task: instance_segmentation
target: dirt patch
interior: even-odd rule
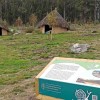
[[[13,85],[6,85],[2,86],[1,90],[0,91],[0,100],[37,100],[35,96],[34,87],[34,78],[29,78],[31,79],[27,79]]]

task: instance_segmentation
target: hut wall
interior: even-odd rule
[[[7,30],[2,29],[2,35],[8,35],[8,34]]]
[[[55,34],[59,33],[63,33],[67,32],[67,29],[59,27],[53,27],[52,29],[52,33],[56,33]],[[44,26],[40,27],[39,31],[40,30],[43,34],[44,33],[45,27]]]
[[[43,26],[38,29],[43,33],[44,33],[45,27]]]
[[[67,29],[59,27],[53,27],[52,29],[52,33],[63,33],[67,32]]]

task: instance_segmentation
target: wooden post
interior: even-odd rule
[[[48,39],[52,40],[52,34],[51,30],[47,32],[46,31],[47,36],[47,40]]]
[[[52,41],[52,33],[50,33],[50,38]]]

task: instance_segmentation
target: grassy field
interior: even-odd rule
[[[69,31],[66,33],[57,34],[53,34],[53,40],[47,39],[47,35],[43,34],[34,33],[32,34],[23,34],[7,36],[1,36],[0,39],[0,100],[27,100],[29,99],[23,99],[21,98],[23,94],[23,98],[26,96],[27,96],[26,91],[26,89],[28,94],[29,91],[33,92],[30,94],[33,94],[34,90],[33,83],[34,85],[34,78],[47,64],[53,57],[67,57],[76,58],[95,59],[100,59],[100,29],[99,31],[100,25],[85,25],[83,26],[75,25],[72,27],[74,27],[76,31]],[[71,53],[69,47],[76,43],[86,43],[90,45],[90,49],[87,52],[79,54]],[[18,97],[15,97],[20,99],[13,99],[16,95]],[[96,31],[95,33],[91,33],[94,31]],[[19,94],[20,96],[17,95]],[[6,96],[5,94],[6,92]]]

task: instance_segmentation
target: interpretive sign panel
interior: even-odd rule
[[[91,60],[81,59],[65,58],[61,58],[57,57],[53,59],[46,67],[36,78],[37,80],[38,78],[38,93],[44,95],[53,97],[66,100],[100,100],[100,61],[98,60]]]

